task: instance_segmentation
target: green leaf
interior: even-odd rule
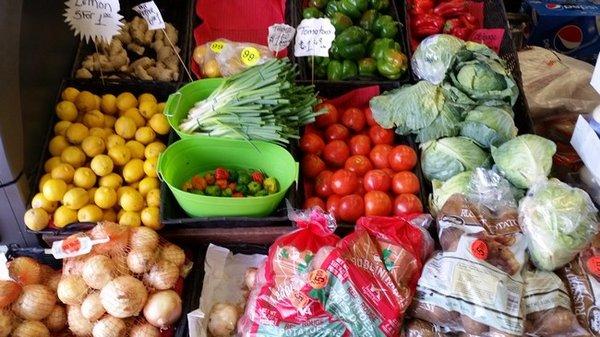
[[[436,179],[444,182],[459,173],[479,167],[489,168],[491,165],[489,154],[476,145],[471,139],[463,137],[450,137],[440,139],[436,141],[430,141],[421,145],[422,149],[421,162],[423,172],[426,178],[430,180]]]
[[[418,130],[416,140],[417,142],[422,143],[432,140],[434,140],[445,137],[450,137],[458,135],[460,130],[460,115],[456,109],[446,104],[436,119],[428,126],[422,129]]]

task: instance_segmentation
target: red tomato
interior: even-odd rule
[[[314,178],[322,171],[325,169],[325,164],[321,158],[314,154],[306,154],[303,158],[301,164],[302,169],[303,173],[306,177]]]
[[[346,160],[345,165],[345,169],[355,173],[359,178],[372,169],[373,167],[371,163],[368,158],[362,155],[353,155]]]
[[[378,125],[376,121],[374,119],[372,115],[372,110],[369,108],[371,107],[368,107],[364,109],[365,120],[366,120],[367,125],[372,126]]]
[[[415,213],[423,213],[423,207],[421,202],[419,198],[413,194],[400,194],[395,198],[394,203],[394,215],[401,215]]]
[[[370,151],[369,157],[374,167],[382,169],[389,167],[388,155],[392,148],[392,146],[387,144],[378,144]]]
[[[314,190],[314,186],[312,182],[307,179],[303,179],[303,183],[304,193],[305,197],[308,198],[314,196],[315,191]]]
[[[381,169],[388,174],[392,179],[393,177],[394,176],[396,172],[395,172],[391,169],[386,167],[386,168]]]
[[[322,111],[326,113],[320,115],[316,117],[316,125],[321,128],[323,128],[329,125],[336,123],[338,120],[338,112],[335,106],[329,103],[324,103],[318,104],[315,108],[316,113]]]
[[[339,219],[339,203],[342,197],[334,194],[328,197],[326,205],[327,209],[327,211],[331,214],[337,219]]]
[[[331,165],[338,167],[342,167],[349,156],[349,149],[346,143],[340,140],[335,140],[328,143],[325,147],[323,151],[323,157],[326,162]]]
[[[394,138],[394,134],[393,130],[389,129],[385,129],[381,127],[378,125],[373,125],[369,130],[369,136],[373,144],[393,144]]]
[[[365,209],[365,216],[385,216],[389,215],[392,211],[392,202],[388,194],[384,192],[380,191],[371,191],[366,193],[364,197]]]
[[[350,131],[344,125],[335,123],[327,127],[327,128],[325,132],[325,136],[327,140],[327,141],[340,140],[346,141],[349,137],[350,135]]]
[[[326,209],[326,205],[324,201],[318,197],[312,197],[307,199],[306,199],[304,203],[304,209],[310,209],[317,206],[324,210]]]
[[[364,182],[363,184],[364,179],[363,177],[359,177],[357,181],[358,182],[358,186],[355,192],[355,194],[361,195],[361,196],[365,194],[366,192],[364,186]]]
[[[406,193],[411,194],[415,194],[419,192],[420,185],[418,177],[412,172],[408,171],[397,172],[393,177],[392,184],[392,190],[397,194],[404,194]]]
[[[315,192],[318,196],[325,197],[329,196],[333,193],[331,189],[330,183],[331,181],[331,177],[334,173],[328,170],[324,170],[326,171],[323,171],[316,177],[315,182]]]
[[[339,203],[339,210],[338,210],[341,220],[353,223],[364,214],[364,203],[363,199],[360,195],[353,194],[342,197]]]
[[[409,171],[413,169],[417,162],[417,156],[415,151],[410,147],[406,145],[398,145],[391,150],[388,155],[388,161],[390,166],[393,170],[397,172],[404,171]]]
[[[345,169],[340,169],[334,173],[331,177],[331,188],[334,193],[342,196],[354,193],[357,188],[358,182],[356,174],[352,172]]]
[[[305,153],[319,154],[323,150],[325,146],[325,142],[323,140],[318,134],[314,133],[306,133],[299,139],[299,146],[301,150]]]
[[[360,131],[364,128],[366,123],[366,119],[364,113],[360,109],[356,108],[351,108],[344,111],[341,118],[341,121],[343,125],[356,132]]]
[[[370,171],[366,173],[363,179],[363,186],[367,192],[376,190],[385,192],[389,190],[391,186],[392,179],[387,173],[382,170],[375,169]]]
[[[366,135],[361,135],[356,135],[351,138],[349,143],[350,149],[352,155],[368,155],[371,149],[371,143],[370,138]]]
[[[313,133],[318,135],[321,137],[322,137],[322,133],[317,127],[315,123],[313,123],[306,125],[304,128],[304,134],[306,134]]]

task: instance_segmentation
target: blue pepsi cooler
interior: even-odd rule
[[[578,59],[594,63],[600,50],[600,1],[596,0],[525,0],[523,5],[526,13],[531,16],[532,22],[528,36],[528,44],[551,49]]]

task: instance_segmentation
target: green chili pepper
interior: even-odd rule
[[[309,6],[311,7],[315,7],[319,9],[321,9],[325,7],[327,5],[328,1],[329,0],[310,0],[309,2]]]
[[[342,65],[342,79],[349,79],[357,76],[358,74],[358,69],[357,65],[354,61],[350,60],[343,60]]]
[[[250,195],[255,195],[256,193],[257,192],[262,189],[262,185],[257,182],[252,181],[247,185],[249,192]]]
[[[405,73],[407,69],[407,60],[406,56],[402,53],[396,50],[392,49],[387,49],[380,58],[377,59],[377,68],[380,74],[389,79],[397,79]]]
[[[262,189],[258,191],[254,194],[254,196],[259,197],[268,195],[268,192],[264,189]]]
[[[239,172],[237,181],[238,185],[246,185],[252,181],[251,177],[250,176],[247,172]]]
[[[223,190],[221,194],[222,197],[231,197],[233,194],[232,190],[229,188],[227,188]]]
[[[269,194],[273,194],[278,192],[279,190],[279,184],[276,178],[272,177],[268,177],[270,178],[265,179],[263,183],[265,189],[268,193]]]
[[[369,0],[369,7],[374,9],[378,11],[381,11],[387,9],[389,6],[389,0]]]
[[[237,185],[236,190],[237,188],[237,191],[242,193],[245,196],[249,194],[249,190],[247,186],[245,185]]]
[[[328,2],[325,8],[325,14],[326,16],[331,18],[335,12],[339,12],[339,1],[332,0]]]
[[[392,49],[400,51],[401,47],[399,43],[389,38],[381,38],[373,41],[371,48],[370,55],[372,58],[379,59],[383,55],[384,51],[388,49]]]
[[[376,10],[372,9],[370,9],[363,13],[363,14],[360,20],[360,26],[364,29],[370,31],[374,30],[373,29],[374,23],[377,18],[378,18],[379,14]]]
[[[352,26],[352,20],[346,15],[340,12],[336,12],[329,16],[332,24],[335,28],[336,34],[338,35],[346,29]]]
[[[323,17],[323,14],[318,8],[314,7],[308,7],[303,10],[303,18],[306,19],[315,18],[319,18]]]
[[[374,76],[377,70],[377,64],[375,59],[369,57],[361,59],[358,63],[358,74],[361,76]]]
[[[211,196],[220,196],[221,194],[221,190],[218,186],[214,185],[210,185],[212,186],[207,186],[205,190],[206,195]]]
[[[337,60],[330,60],[330,61],[327,67],[327,76],[328,80],[335,81],[343,80],[342,79],[342,75],[343,75],[342,71],[343,69],[342,62],[341,62]]]

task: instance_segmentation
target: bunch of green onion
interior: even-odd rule
[[[287,144],[290,139],[299,138],[299,127],[315,121],[315,115],[313,108],[318,102],[314,90],[314,86],[302,86],[294,84],[294,79],[299,73],[287,58],[270,60],[263,64],[251,68],[225,79],[223,83],[206,99],[196,103],[179,126],[181,131],[191,134],[251,140],[261,140],[283,144]]]

